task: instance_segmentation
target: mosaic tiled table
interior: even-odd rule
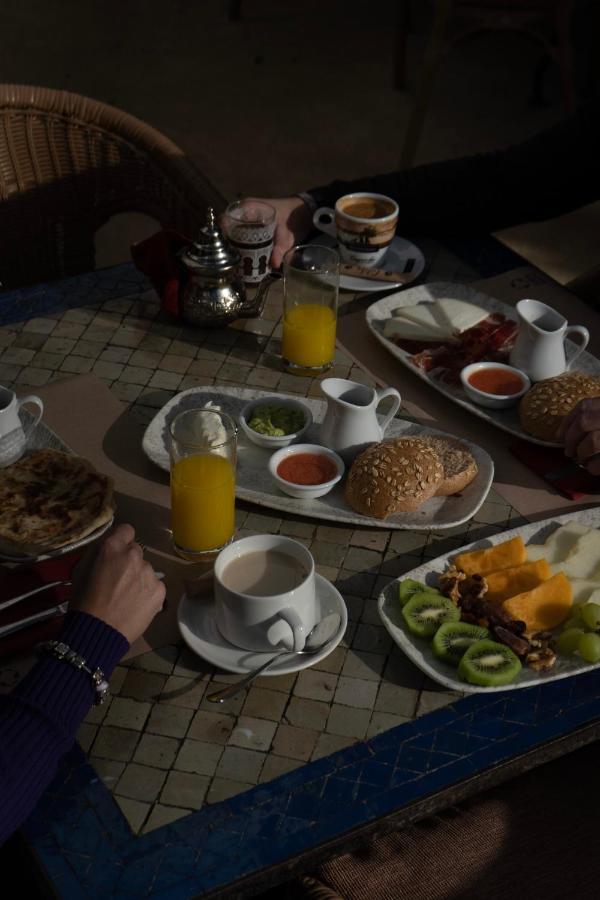
[[[181,644],[166,646],[119,666],[112,677],[112,702],[91,711],[79,732],[78,741],[23,831],[44,876],[58,896],[68,898],[146,897],[181,900],[197,896],[248,896],[379,830],[413,820],[594,737],[600,706],[600,673],[528,690],[467,698],[445,692],[411,665],[393,643],[377,617],[376,599],[383,584],[424,561],[472,540],[519,524],[519,516],[493,490],[472,522],[433,534],[349,528],[238,504],[238,535],[275,531],[307,542],[320,573],[337,585],[348,606],[349,626],[342,644],[323,661],[297,674],[259,679],[241,695],[218,709],[204,699],[213,687],[238,677],[214,670]],[[194,386],[228,384],[317,396],[318,382],[283,374],[277,356],[281,299],[278,285],[271,289],[261,318],[216,331],[196,331],[162,319],[154,293],[130,265],[124,265],[53,285],[3,294],[0,318],[0,382],[25,392],[68,374],[95,372],[144,425],[175,392]],[[430,263],[428,280],[470,280],[481,272],[441,246],[422,243]],[[0,689],[9,690],[31,663],[19,659],[0,668]],[[363,372],[338,352],[334,374],[368,382]],[[363,302],[343,294],[343,308]]]

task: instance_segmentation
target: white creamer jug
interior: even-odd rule
[[[567,370],[588,344],[590,335],[586,327],[578,325],[568,326],[567,321],[562,315],[551,307],[535,299],[523,299],[516,304],[519,328],[515,345],[510,354],[510,364],[524,371],[532,381],[538,381],[559,375]],[[580,334],[582,343],[571,358],[567,361],[565,350],[565,341],[569,334]]]
[[[399,392],[393,388],[377,389],[345,379],[337,378],[326,378],[321,383],[321,389],[327,399],[327,411],[320,430],[321,443],[339,454],[346,462],[350,462],[359,452],[371,444],[380,441],[390,421],[401,406],[401,398]],[[377,417],[376,411],[382,400],[387,397],[394,397],[393,405],[380,424]]]

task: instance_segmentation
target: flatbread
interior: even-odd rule
[[[0,552],[10,555],[34,556],[54,550],[82,539],[112,519],[114,512],[112,479],[97,472],[90,462],[81,457],[47,448],[32,453],[0,471]]]

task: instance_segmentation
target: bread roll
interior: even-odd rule
[[[473,481],[478,472],[478,468],[475,459],[466,446],[458,440],[449,436],[426,436],[422,438],[439,456],[443,467],[444,476],[436,492],[436,496],[449,496],[462,490]]]
[[[372,445],[360,454],[353,462],[346,482],[345,491],[346,500],[353,509],[362,514],[382,519],[394,513],[413,511],[435,494],[443,479],[443,467],[438,455],[425,440],[410,437],[393,439]]]
[[[530,435],[544,441],[557,442],[558,430],[562,421],[581,399],[600,397],[600,379],[580,372],[567,372],[553,378],[543,380],[534,385],[522,399],[519,408],[519,415],[523,429]]]

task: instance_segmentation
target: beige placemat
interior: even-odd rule
[[[478,443],[492,456],[496,469],[494,488],[522,515],[534,520],[565,512],[598,505],[600,494],[592,495],[576,502],[567,499],[555,492],[539,477],[512,456],[508,448],[517,439],[487,423],[447,399],[396,360],[372,335],[366,324],[364,310],[338,318],[338,341],[340,348],[381,384],[396,387],[400,392],[407,412],[428,424]],[[555,307],[573,324],[585,324],[591,332],[590,351],[600,357],[600,317],[581,301],[533,267],[522,267],[499,276],[473,283],[473,287],[512,305],[524,297],[533,296]]]
[[[168,475],[152,464],[142,451],[141,444],[144,428],[131,416],[100,379],[93,375],[83,375],[54,382],[38,391],[44,402],[44,421],[77,453],[87,458],[100,470],[114,479],[118,522],[129,522],[135,527],[137,538],[147,547],[146,556],[157,571],[164,571],[167,590],[167,609],[156,617],[145,635],[132,646],[128,656],[134,656],[153,648],[172,643],[180,638],[176,617],[177,605],[184,588],[183,580],[195,578],[206,570],[182,560],[172,552],[169,528],[170,500]]]

